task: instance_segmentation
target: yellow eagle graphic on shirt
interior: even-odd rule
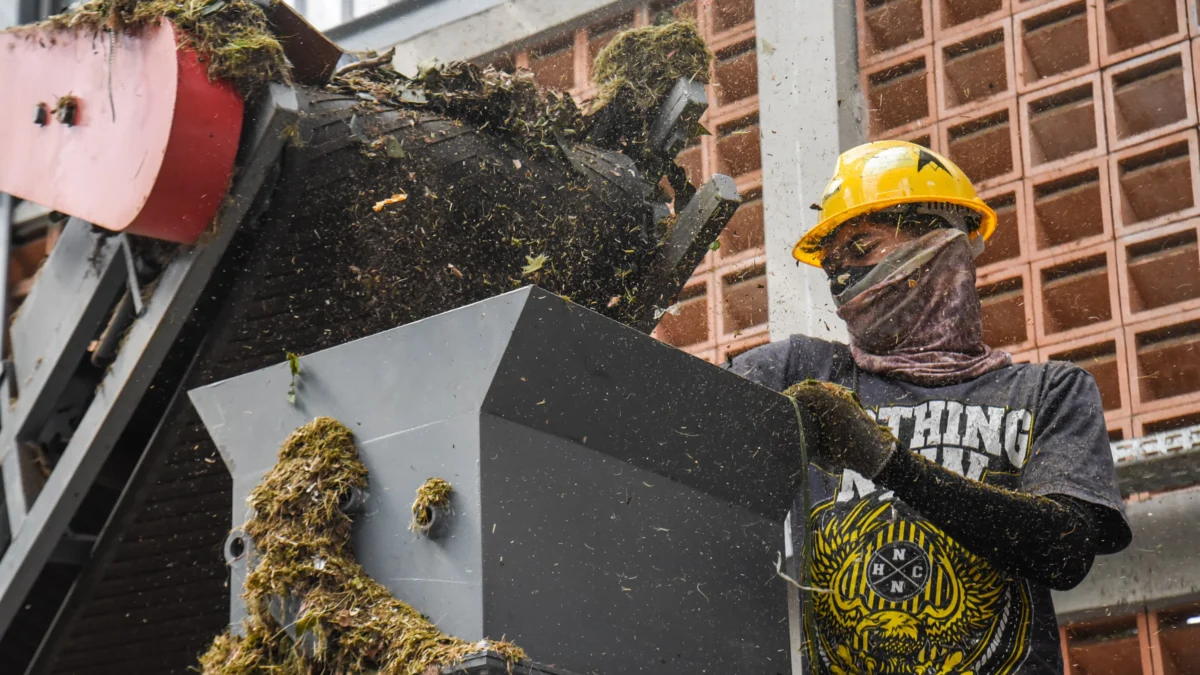
[[[1002,675],[1013,672],[1025,656],[1031,611],[1030,591],[1026,583],[1006,576],[903,505],[876,495],[848,504],[825,503],[813,510],[809,577],[812,588],[806,610],[809,655],[812,671],[840,675],[945,675],[949,674]]]

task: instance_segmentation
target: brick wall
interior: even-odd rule
[[[1197,134],[1197,67],[1200,62],[1200,32],[1194,0],[857,0],[862,90],[868,101],[870,138],[899,138],[927,145],[959,163],[1000,216],[1000,227],[980,262],[979,279],[987,340],[1026,361],[1070,360],[1089,370],[1099,383],[1112,438],[1119,439],[1200,423],[1200,151]]]

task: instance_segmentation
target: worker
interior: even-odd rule
[[[792,253],[798,261],[823,268],[849,336],[849,345],[798,335],[760,347],[735,358],[728,368],[761,384],[796,398],[810,455],[808,514],[792,513],[791,532],[807,518],[810,540],[804,544],[804,645],[808,672],[839,674],[1062,674],[1062,651],[1050,590],[1070,590],[1085,578],[1096,555],[1118,552],[1132,540],[1115,475],[1099,391],[1090,374],[1070,363],[1013,364],[1009,355],[985,345],[973,262],[996,227],[996,218],[955,163],[923,147],[896,140],[862,144],[842,155],[821,201],[819,223],[802,237]]]

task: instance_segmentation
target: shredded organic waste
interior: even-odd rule
[[[276,218],[288,236],[303,240],[284,259],[294,280],[291,305],[319,301],[320,323],[329,327],[309,352],[469,304],[531,283],[620,321],[631,323],[651,314],[657,299],[653,270],[672,221],[652,218],[651,202],[671,200],[657,192],[658,180],[637,143],[647,127],[648,111],[605,112],[603,138],[590,136],[593,119],[581,113],[570,95],[539,87],[529,72],[508,73],[463,62],[427,68],[409,77],[384,62],[343,72],[321,91],[312,93],[310,110],[300,121],[297,165],[307,167],[299,198],[280,198]],[[695,58],[708,53],[692,24],[634,29],[639,38],[621,43],[621,55],[655,48],[657,65],[650,74],[664,79],[679,72],[706,78],[707,64],[697,69]],[[282,310],[279,315],[300,318],[288,330],[308,331],[311,312]],[[666,97],[666,79],[636,89]],[[609,67],[631,87],[638,75]],[[322,275],[307,290],[307,275]]]
[[[410,530],[416,532],[428,527],[433,520],[433,510],[448,508],[452,488],[450,483],[440,478],[434,477],[429,479],[418,488],[415,499],[411,508],[413,518],[410,524]]]
[[[406,76],[388,65],[354,70],[335,77],[329,90],[356,96],[362,100],[394,107],[435,111],[452,118],[510,136],[531,153],[557,152],[557,139],[575,138],[586,125],[570,94],[539,87],[530,71],[510,73],[465,62],[455,62],[445,65],[423,67],[415,77]]]
[[[412,607],[393,597],[387,589],[369,577],[355,559],[351,539],[351,518],[339,507],[367,485],[367,469],[359,459],[351,431],[335,419],[322,416],[294,431],[282,444],[278,462],[248,498],[250,516],[243,528],[256,551],[246,578],[244,596],[249,617],[243,622],[244,638],[228,632],[216,638],[200,661],[203,675],[246,675],[270,672],[292,674],[377,672],[383,675],[421,675],[432,666],[454,665],[473,652],[492,651],[513,662],[525,659],[524,651],[508,642],[469,643],[443,633]],[[289,621],[282,621],[271,612],[290,603],[299,608]],[[444,488],[436,487],[430,491],[435,498]]]
[[[595,107],[601,107],[625,95],[637,110],[647,111],[658,105],[680,77],[705,83],[709,82],[709,64],[714,57],[692,21],[679,21],[624,31],[612,39],[596,56],[593,66],[593,77],[599,88],[595,103]]]
[[[121,33],[132,32],[147,24],[166,18],[182,31],[184,45],[192,47],[209,62],[208,71],[210,78],[231,80],[243,94],[251,93],[270,81],[289,81],[290,68],[281,45],[272,32],[263,9],[250,0],[93,0],[49,18],[44,23],[56,28],[84,29],[110,32],[116,41]]]

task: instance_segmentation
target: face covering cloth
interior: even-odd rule
[[[873,269],[872,273],[839,296],[838,315],[848,324],[852,356],[859,367],[866,371],[924,386],[943,386],[969,380],[1011,363],[1008,353],[993,350],[983,342],[981,307],[975,287],[975,271],[971,246],[966,234],[956,230],[939,228],[901,249]]]

